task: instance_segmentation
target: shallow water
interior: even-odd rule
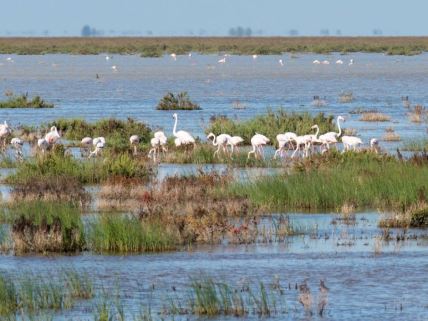
[[[399,230],[391,230],[392,241],[386,242],[377,240],[382,232],[377,227],[379,215],[372,213],[356,214],[354,224],[347,225],[335,214],[291,214],[290,219],[294,226],[299,228],[304,234],[288,238],[286,242],[250,245],[225,245],[196,247],[191,250],[169,253],[122,256],[107,256],[87,254],[76,256],[60,256],[48,257],[32,256],[24,257],[4,256],[0,258],[0,270],[18,274],[30,271],[35,274],[47,274],[62,267],[73,267],[79,271],[87,271],[96,281],[96,288],[112,293],[119,282],[124,306],[130,314],[139,312],[140,304],[145,305],[152,291],[154,295],[150,304],[155,311],[165,305],[166,299],[177,296],[186,297],[190,278],[200,275],[209,275],[235,286],[247,281],[254,285],[260,280],[270,285],[277,276],[285,292],[283,298],[286,302],[287,312],[271,317],[277,320],[306,320],[310,319],[337,320],[353,320],[357,319],[374,320],[426,320],[428,316],[427,302],[428,286],[425,277],[428,267],[427,236],[425,230],[407,230],[408,240],[395,242],[395,235],[404,233]],[[296,283],[300,284],[306,280],[316,305],[320,279],[324,279],[329,291],[329,301],[324,318],[317,316],[315,307],[313,316],[309,317],[297,301],[298,293],[294,288]],[[83,302],[64,314],[57,315],[57,319],[77,318],[85,320],[91,319],[93,314],[89,302]],[[183,320],[189,319],[185,316],[174,319]],[[256,315],[245,319],[259,319]],[[223,316],[213,320],[225,320]],[[173,285],[177,292],[170,291]]]
[[[196,135],[203,136],[203,130],[212,115],[223,114],[239,119],[245,119],[266,111],[267,106],[282,106],[288,111],[307,111],[314,113],[321,111],[329,114],[346,116],[345,128],[355,128],[366,143],[373,137],[382,138],[385,128],[393,127],[403,140],[426,136],[426,124],[412,124],[405,114],[409,111],[402,106],[401,96],[409,96],[412,103],[426,105],[428,98],[425,85],[428,79],[428,54],[407,57],[357,53],[348,56],[303,54],[293,59],[288,56],[260,56],[256,61],[248,56],[231,56],[226,64],[220,66],[217,55],[207,55],[179,56],[176,62],[168,56],[160,58],[142,58],[138,56],[115,56],[107,62],[104,55],[86,56],[61,55],[27,56],[12,56],[14,63],[6,61],[6,55],[0,55],[0,93],[9,90],[18,93],[38,94],[57,105],[55,109],[29,110],[0,109],[0,119],[6,119],[14,125],[22,123],[35,125],[61,117],[77,117],[93,120],[105,117],[133,117],[171,134],[173,125],[172,112],[155,110],[156,103],[168,91],[188,91],[192,99],[201,104],[202,110],[179,112],[179,127],[190,131]],[[361,115],[352,115],[348,113],[357,107],[376,109],[391,116],[392,122],[372,123],[358,121]],[[338,97],[342,91],[352,91],[356,100],[349,104],[339,104]],[[311,104],[313,95],[318,95],[327,101],[327,106],[314,108]],[[331,65],[312,65],[314,59],[327,59],[331,61]],[[240,110],[232,108],[237,101],[247,108]],[[383,142],[384,146],[390,150],[398,144]],[[337,65],[333,62],[339,58],[345,61],[345,65]],[[285,60],[285,67],[279,67],[278,58]],[[349,67],[347,61],[352,58],[356,62]],[[111,69],[112,64],[118,67],[116,72]]]

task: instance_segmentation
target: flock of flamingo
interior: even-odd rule
[[[332,145],[336,145],[340,136],[343,147],[343,152],[351,150],[357,151],[363,143],[359,137],[355,136],[342,135],[341,121],[345,121],[344,117],[338,116],[336,120],[338,129],[338,132],[328,132],[319,136],[319,125],[313,125],[311,129],[316,130],[315,134],[298,135],[292,132],[280,133],[276,137],[278,147],[275,151],[273,158],[284,157],[291,151],[291,159],[296,156],[304,157],[308,157],[310,153],[319,152],[324,153],[329,150]],[[214,157],[218,156],[221,151],[227,156],[232,157],[235,150],[239,153],[239,145],[243,143],[244,139],[239,136],[234,136],[224,133],[217,135],[211,133],[206,137],[217,148],[214,152]],[[82,154],[89,158],[101,155],[107,140],[103,137],[84,137],[80,143]],[[159,159],[160,153],[167,153],[168,138],[163,131],[156,131],[150,141],[151,148],[148,153],[148,157],[155,162]],[[174,137],[174,143],[176,147],[196,146],[196,139],[188,132],[184,130],[177,130],[178,116],[175,112],[173,115],[174,123],[172,133]],[[256,132],[251,139],[251,149],[247,155],[248,160],[253,154],[256,159],[260,158],[264,159],[264,146],[268,145],[271,141],[266,136]],[[61,137],[56,127],[52,126],[45,136],[37,140],[37,147],[43,154],[59,141]],[[7,139],[13,133],[6,121],[0,125],[0,140],[4,150],[7,145]],[[13,137],[10,142],[16,153],[16,157],[21,160],[23,159],[22,149],[24,142],[21,138]],[[133,135],[128,139],[135,155],[137,154],[138,146],[140,139],[138,135]],[[370,149],[376,153],[380,152],[378,139],[374,138],[370,140]]]

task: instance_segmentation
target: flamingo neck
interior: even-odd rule
[[[316,138],[318,138],[319,132],[319,127],[316,127],[315,139]]]
[[[213,141],[213,145],[216,146],[218,145],[217,136],[213,135],[214,137]]]
[[[177,128],[178,117],[175,117],[175,121],[173,129],[173,135],[177,137],[176,126]]]
[[[341,130],[340,121],[338,117],[337,122],[337,124],[339,131],[337,136],[340,137],[342,132]]]

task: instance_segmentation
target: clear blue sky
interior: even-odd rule
[[[191,34],[220,35],[227,35],[230,28],[236,26],[250,27],[253,31],[262,30],[264,35],[287,35],[290,29],[297,29],[300,35],[319,35],[321,29],[329,29],[330,34],[335,34],[338,29],[345,35],[371,35],[374,29],[381,29],[384,35],[428,35],[428,25],[425,21],[428,10],[428,0],[299,0],[290,1],[286,0],[6,0],[1,3],[0,18],[0,36],[9,35],[40,35],[47,30],[50,35],[79,35],[84,23],[110,34],[114,31],[118,35],[124,32],[147,34],[150,29],[156,35],[187,35]]]

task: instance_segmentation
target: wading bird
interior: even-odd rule
[[[371,151],[376,153],[377,155],[380,151],[380,148],[378,139],[374,138],[373,137],[370,141],[370,145]]]
[[[322,142],[322,146],[323,146],[328,150],[330,146],[330,144],[336,144],[337,142],[337,138],[341,136],[342,132],[340,124],[340,121],[344,121],[344,119],[342,116],[338,116],[337,119],[337,125],[339,130],[336,134],[336,132],[329,132],[319,136],[319,140]]]
[[[50,131],[45,135],[45,139],[50,145],[54,145],[60,138],[61,137],[59,134],[56,126],[52,126],[50,129]]]
[[[207,138],[209,141],[212,137],[213,140],[212,141],[213,146],[218,146],[217,150],[215,151],[213,155],[215,157],[219,152],[221,148],[225,154],[228,155],[227,146],[229,144],[231,137],[230,135],[226,134],[221,134],[217,136],[215,136],[212,132],[208,134]]]
[[[258,57],[258,55],[257,54],[253,54],[252,57],[255,61]]]
[[[137,155],[137,148],[140,140],[138,135],[132,135],[129,139],[131,146],[132,148],[133,146],[133,155]]]
[[[89,155],[90,151],[93,141],[91,137],[85,137],[81,140],[80,145],[80,150],[82,157],[85,156]]]
[[[226,57],[221,58],[223,59],[218,60],[218,63],[222,64],[226,63]]]
[[[287,147],[287,151],[290,150],[290,146],[292,146],[292,141],[298,136],[294,133],[290,132],[286,132],[286,133],[277,135],[276,138],[278,142],[278,148],[275,152],[274,157],[275,160],[277,156],[283,157],[284,152],[286,152],[285,147]]]
[[[157,158],[157,154],[159,156],[161,149],[163,153],[167,151],[166,144],[167,146],[167,138],[164,133],[163,131],[158,131],[154,133],[154,138],[152,138],[150,142],[152,147],[149,151],[148,156],[149,158],[153,158],[153,161],[156,162]],[[181,144],[180,144],[176,146],[181,146]]]
[[[238,136],[232,136],[229,141],[229,144],[231,148],[231,155],[233,154],[235,147],[237,151],[239,154],[239,149],[238,145],[245,141],[244,140],[242,137]]]
[[[0,134],[1,148],[4,150],[6,147],[7,143],[7,139],[10,134],[11,136],[12,131],[9,126],[7,122],[5,120],[3,124],[0,124]]]
[[[343,136],[342,138],[343,148],[344,146],[343,152],[345,152],[351,150],[357,151],[358,147],[358,146],[363,144],[362,140],[358,137],[354,136]]]
[[[317,60],[315,60],[311,63],[316,64],[321,64],[321,62],[320,61],[316,59]]]
[[[259,156],[264,159],[264,153],[263,146],[269,143],[270,140],[265,136],[261,134],[256,133],[251,139],[252,150],[248,152],[247,159],[249,159],[251,154],[255,154],[254,155],[257,160],[258,156]]]
[[[11,139],[11,144],[15,150],[15,153],[16,159],[21,160],[23,159],[23,154],[22,150],[23,146],[24,143],[22,139],[15,137]]]
[[[280,66],[284,66],[283,60],[281,59],[278,60],[278,61],[280,65]]]
[[[93,156],[97,157],[97,156],[101,155],[102,151],[105,146],[105,142],[106,142],[104,137],[98,137],[93,139],[93,144],[95,147],[96,148],[92,151],[90,153],[88,157],[89,158],[91,158]]]
[[[342,65],[343,63],[344,62],[340,59],[336,61],[336,64],[338,64]]]
[[[39,140],[38,138],[37,144],[38,148],[42,151],[42,154],[46,154],[45,153],[49,147],[49,145],[48,141],[44,138],[40,138]]]
[[[175,53],[171,53],[170,56],[175,62],[177,59],[177,55]]]
[[[181,130],[177,132],[176,129],[178,120],[178,116],[175,112],[173,115],[173,119],[175,120],[173,130],[173,136],[180,139],[180,146],[183,145],[195,145],[195,140],[190,133],[186,132],[188,131]]]

